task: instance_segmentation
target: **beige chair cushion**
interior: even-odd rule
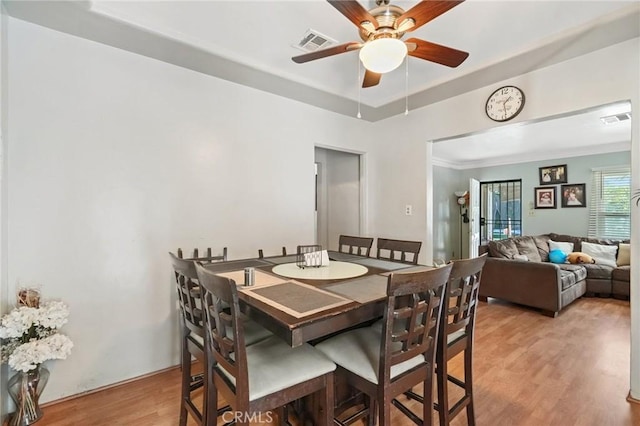
[[[379,360],[381,340],[381,332],[374,327],[367,327],[346,332],[318,344],[316,348],[340,366],[374,384],[378,384]],[[423,354],[415,357],[391,367],[391,379],[425,362]]]
[[[280,338],[274,336],[246,347],[249,388],[249,397],[250,401],[278,392],[305,381],[324,375],[335,370],[336,365],[320,352],[307,344],[293,348],[288,345]],[[235,379],[220,367],[219,367],[226,376],[235,384]]]

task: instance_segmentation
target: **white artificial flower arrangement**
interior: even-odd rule
[[[67,322],[69,311],[67,305],[60,301],[53,301],[39,302],[39,292],[31,290],[21,290],[18,299],[21,306],[17,307],[0,319],[0,352],[2,362],[8,362],[9,366],[18,371],[27,372],[34,369],[44,361],[55,359],[66,359],[74,345],[67,335],[57,333],[59,329]],[[37,297],[29,298],[25,304],[24,294],[32,295],[36,293]]]

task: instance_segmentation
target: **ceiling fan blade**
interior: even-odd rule
[[[292,57],[292,60],[297,63],[303,63],[318,59],[359,49],[362,45],[362,43],[356,42],[347,43],[331,47],[326,49],[318,50],[305,54],[297,56]]]
[[[328,0],[328,2],[353,23],[360,28],[361,26],[370,31],[375,31],[378,27],[378,23],[374,16],[369,13],[358,1],[352,0]],[[363,25],[363,22],[369,22],[369,24]]]
[[[365,73],[362,86],[364,88],[371,87],[379,84],[381,78],[381,74],[377,73],[367,70],[365,70]]]
[[[423,0],[396,19],[397,29],[401,29],[403,31],[412,31],[432,20],[456,6],[463,2],[465,0],[451,0],[439,1]]]
[[[416,38],[412,38],[405,41],[408,47],[408,55],[447,66],[452,67],[458,67],[469,55],[469,53]]]

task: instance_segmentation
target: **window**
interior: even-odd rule
[[[594,169],[592,173],[592,178],[588,237],[619,239],[630,239],[630,196],[631,176],[629,167],[620,167],[618,168]]]
[[[485,243],[492,240],[500,240],[515,236],[522,235],[521,198],[521,180],[510,180],[506,181],[480,182],[480,219],[481,241]]]

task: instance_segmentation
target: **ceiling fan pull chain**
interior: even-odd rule
[[[409,65],[408,56],[406,56],[405,59],[406,68],[405,73],[405,116],[407,116],[409,112],[408,104],[408,100],[409,82],[408,84],[409,76]]]
[[[361,113],[361,87],[360,83],[361,77],[361,62],[358,57],[357,59],[358,63],[358,77],[356,81],[358,89],[358,105],[357,118],[360,119],[362,118]]]

